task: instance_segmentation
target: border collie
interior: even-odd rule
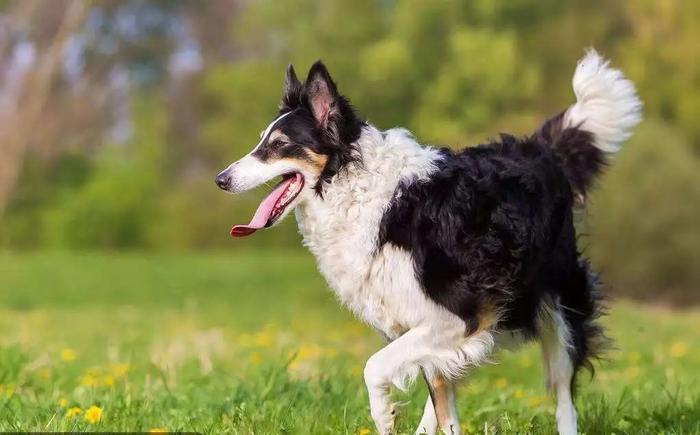
[[[315,62],[302,84],[291,65],[287,68],[279,114],[262,132],[255,149],[216,176],[216,185],[232,194],[252,189],[278,176],[282,180],[262,202],[248,225],[235,225],[230,233],[237,238],[273,226],[294,210],[304,243],[316,257],[319,268],[340,301],[383,336],[388,344],[368,359],[364,371],[372,418],[380,434],[392,433],[396,406],[390,402],[390,385],[403,389],[421,373],[430,392],[416,433],[460,433],[455,401],[455,384],[469,368],[486,362],[494,349],[511,341],[538,340],[542,348],[547,386],[557,395],[556,420],[559,434],[576,434],[576,412],[571,398],[577,372],[601,352],[607,340],[596,320],[600,313],[600,298],[594,274],[576,247],[573,211],[577,201],[582,201],[611,154],[619,150],[641,118],[641,105],[633,84],[592,49],[578,63],[572,82],[577,103],[543,123],[532,135],[522,138],[502,134],[498,140],[458,151],[421,145],[407,130],[399,128],[382,131],[360,118],[336,86],[323,63]]]

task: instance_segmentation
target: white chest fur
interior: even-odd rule
[[[399,336],[404,330],[413,326],[432,311],[443,310],[425,296],[416,279],[410,254],[391,246],[377,247],[377,239],[380,222],[399,181],[424,178],[435,169],[434,163],[439,156],[435,150],[421,146],[403,129],[388,130],[384,135],[372,127],[367,127],[358,142],[363,158],[363,165],[350,167],[347,171],[337,175],[324,191],[323,198],[314,198],[299,206],[296,212],[298,224],[305,244],[317,258],[318,267],[341,302],[363,320],[391,337]]]

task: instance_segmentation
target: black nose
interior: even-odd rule
[[[215,182],[219,188],[226,190],[227,190],[230,184],[231,178],[227,173],[223,172],[216,177]]]

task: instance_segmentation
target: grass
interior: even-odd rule
[[[365,359],[381,345],[373,332],[356,321],[334,300],[305,251],[221,254],[145,255],[137,254],[0,254],[0,431],[147,431],[152,429],[243,434],[344,434],[373,433],[361,374]],[[619,349],[599,366],[595,379],[582,375],[577,402],[581,431],[590,434],[685,434],[700,433],[700,310],[674,311],[616,301],[606,321]],[[496,354],[497,363],[474,371],[460,388],[459,411],[466,432],[483,434],[554,433],[553,402],[543,391],[538,348],[528,345],[520,351]],[[418,421],[426,393],[421,384],[395,396],[402,403],[398,423],[399,433],[411,433]]]

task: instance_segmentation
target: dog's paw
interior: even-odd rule
[[[382,435],[390,435],[394,433],[394,426],[397,406],[393,402],[380,407],[378,406],[371,410],[371,415],[379,434]]]

